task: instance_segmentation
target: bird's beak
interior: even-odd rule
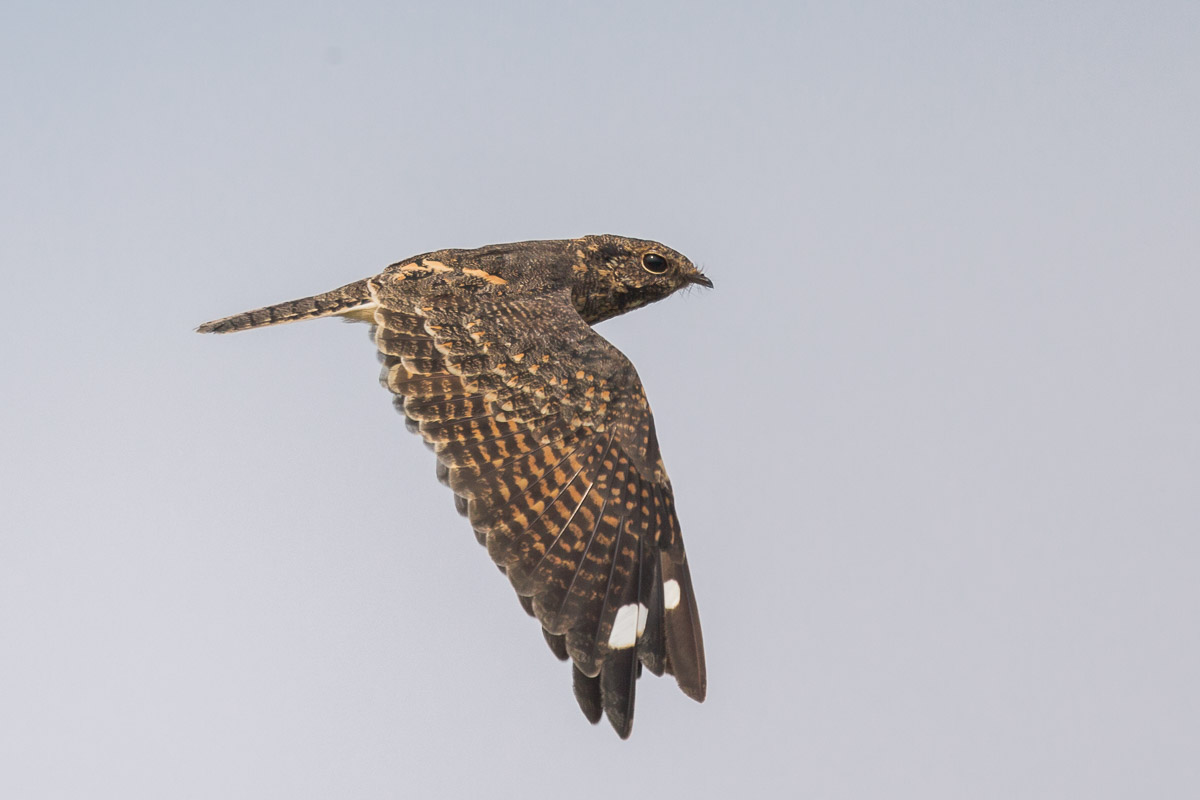
[[[686,278],[691,283],[701,285],[707,288],[713,288],[713,283],[708,277],[697,271]]]

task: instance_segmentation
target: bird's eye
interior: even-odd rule
[[[646,253],[642,259],[642,265],[646,271],[656,275],[664,273],[668,268],[668,262],[664,257],[656,253]]]

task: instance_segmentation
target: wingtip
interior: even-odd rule
[[[677,681],[678,686],[685,695],[695,701],[701,703],[705,701],[707,688],[705,680],[701,679],[700,683],[694,684],[686,683]]]
[[[666,622],[667,655],[670,665],[669,671],[675,676],[677,684],[684,694],[697,702],[703,702],[706,696],[707,676],[701,627],[694,592],[685,554],[680,543],[674,555],[664,552],[662,564],[664,580],[678,582],[678,600],[668,614]]]

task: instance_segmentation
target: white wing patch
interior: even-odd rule
[[[672,610],[676,608],[680,602],[681,594],[679,583],[674,578],[665,582],[663,586],[664,596],[664,608],[667,610]]]
[[[634,646],[637,640],[644,632],[648,617],[648,608],[640,603],[632,603],[619,607],[615,618],[607,645],[612,649],[624,649]],[[681,591],[678,581],[672,578],[663,584],[665,610],[673,610],[678,606],[681,599]]]
[[[633,646],[644,631],[648,615],[648,608],[640,603],[633,603],[622,606],[618,610],[612,628],[608,642],[608,646],[613,649],[625,649]]]

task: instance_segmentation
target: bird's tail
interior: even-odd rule
[[[200,333],[227,333],[335,315],[372,322],[375,303],[367,280],[363,279],[326,293],[261,308],[204,323],[195,330]]]

